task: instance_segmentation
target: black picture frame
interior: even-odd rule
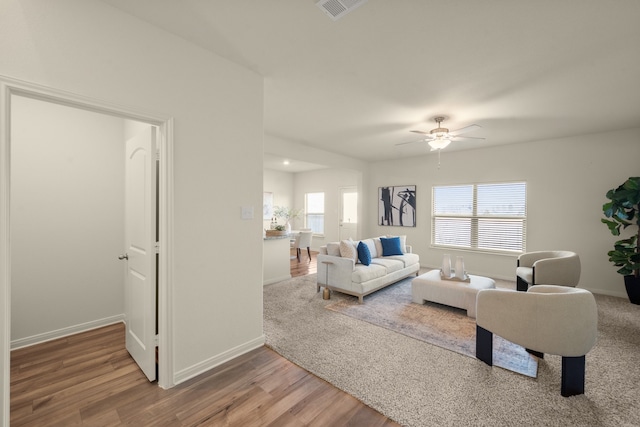
[[[378,187],[378,202],[379,208],[378,225],[385,226],[416,227],[416,185],[404,185],[400,186]]]

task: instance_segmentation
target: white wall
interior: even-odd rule
[[[328,242],[339,240],[339,224],[341,200],[341,188],[348,187],[355,187],[361,190],[362,186],[361,178],[363,173],[357,171],[336,169],[322,169],[314,171],[296,173],[294,181],[294,205],[298,208],[304,208],[304,197],[305,193],[324,192],[325,202],[325,225],[324,236],[314,236],[312,240],[312,249],[317,251],[320,246],[324,245]],[[297,223],[300,228],[303,224],[303,218]]]
[[[273,207],[279,206],[293,208],[293,189],[294,173],[265,169],[263,174],[264,178],[264,191],[273,193]],[[270,226],[271,220],[263,220],[263,228],[267,230]],[[278,219],[278,224],[284,224],[283,219]]]
[[[124,309],[123,284],[123,265],[116,257],[124,248],[124,140],[122,119],[14,95],[12,99],[12,170],[11,216],[12,250],[11,340],[16,347],[120,320]]]
[[[624,182],[628,177],[640,175],[640,129],[620,131],[465,151],[441,151],[441,167],[437,169],[437,154],[372,164],[366,191],[371,195],[377,195],[378,186],[404,185],[417,184],[417,228],[377,226],[377,196],[369,198],[368,235],[399,233],[408,235],[408,242],[419,255],[423,266],[436,267],[440,265],[442,254],[447,253],[464,256],[466,268],[472,273],[514,280],[516,260],[514,256],[485,255],[468,252],[430,248],[431,187],[436,185],[523,180],[527,182],[528,211],[527,226],[527,251],[561,249],[579,252],[582,263],[580,286],[594,292],[626,297],[622,278],[608,261],[607,254],[616,239],[600,221],[606,192]]]
[[[0,74],[174,119],[173,176],[174,204],[171,208],[171,228],[173,235],[172,284],[173,348],[167,349],[173,356],[174,381],[179,382],[265,342],[262,330],[262,220],[260,215],[263,189],[262,158],[263,77],[96,0],[63,0],[52,2],[37,0],[3,0],[0,18]],[[254,206],[254,220],[242,220],[242,206]],[[0,313],[0,322],[4,322],[4,313]]]

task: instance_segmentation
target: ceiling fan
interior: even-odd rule
[[[431,148],[431,151],[440,150],[448,146],[452,140],[461,140],[470,139],[483,140],[486,138],[476,137],[468,137],[459,136],[465,133],[476,130],[481,128],[481,126],[474,124],[452,131],[440,126],[445,119],[442,115],[434,118],[434,119],[438,127],[429,131],[411,130],[411,132],[426,135],[425,138],[415,141],[413,141],[396,144],[397,146],[422,142],[428,142]]]

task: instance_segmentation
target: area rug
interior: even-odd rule
[[[326,309],[361,320],[464,355],[475,358],[475,348],[476,326],[475,319],[467,316],[465,310],[429,302],[421,305],[412,302],[411,287],[412,276],[365,297],[364,304],[359,304],[357,298],[347,296],[325,306]],[[537,376],[538,359],[526,352],[524,348],[494,335],[493,342],[493,362],[496,366],[534,378]]]

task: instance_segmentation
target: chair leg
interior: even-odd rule
[[[585,370],[585,355],[577,357],[562,357],[562,370],[561,393],[562,396],[567,397],[575,395],[584,394]]]
[[[527,291],[529,284],[524,280],[518,276],[517,277],[517,291]]]
[[[311,258],[310,247],[307,247],[307,249],[309,260],[311,260]]]
[[[477,325],[476,328],[476,357],[487,364],[487,365],[492,366],[492,355],[493,333]]]
[[[300,262],[300,248],[296,248],[297,256],[297,261]]]
[[[534,356],[535,356],[541,359],[544,359],[544,353],[543,353],[533,350],[526,348],[525,349],[526,351]]]

